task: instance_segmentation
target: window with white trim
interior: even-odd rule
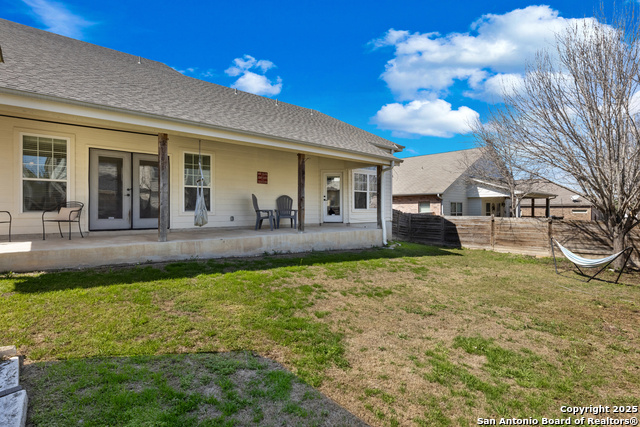
[[[67,200],[68,174],[68,146],[69,140],[64,138],[22,134],[22,208],[23,212],[36,211],[41,211],[52,208]]]
[[[453,216],[462,216],[462,202],[451,202],[451,211],[450,215]]]
[[[184,211],[194,211],[196,205],[198,180],[200,179],[199,160],[199,155],[191,153],[184,153]],[[202,173],[204,178],[203,193],[207,210],[211,211],[211,155],[202,155]]]
[[[587,209],[572,209],[572,213],[575,214],[586,214],[588,212]]]
[[[353,173],[354,201],[354,209],[377,209],[377,172],[375,167],[371,168],[363,169]]]
[[[420,213],[431,213],[431,203],[429,202],[419,202],[418,211]]]

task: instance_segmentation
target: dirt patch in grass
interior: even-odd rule
[[[629,354],[638,364],[638,348],[635,340],[640,319],[630,306],[609,300],[610,308],[606,313],[585,311],[593,297],[587,294],[571,292],[557,286],[541,287],[531,275],[525,285],[506,284],[504,278],[513,273],[488,267],[477,269],[472,279],[463,270],[434,265],[428,272],[374,270],[353,272],[352,277],[336,280],[321,280],[327,297],[315,300],[309,311],[327,313],[317,320],[326,323],[335,331],[343,334],[350,370],[330,369],[327,380],[319,389],[372,425],[445,425],[449,422],[465,426],[477,417],[512,416],[517,410],[499,407],[498,400],[533,399],[538,392],[564,398],[571,387],[581,388],[581,375],[587,374],[586,387],[592,382],[606,384],[606,398],[638,396],[639,388],[633,381],[639,378],[637,367],[629,369]],[[538,377],[529,372],[502,372],[491,366],[485,354],[473,354],[452,345],[456,337],[481,337],[488,342],[492,341],[516,363],[524,364],[523,371],[544,370],[546,374]],[[522,410],[522,415],[561,414],[550,400],[542,406]],[[610,347],[617,339],[630,344],[626,351],[612,352]],[[446,404],[433,408],[432,399]],[[373,287],[376,296],[361,289]],[[524,273],[535,275],[535,268]],[[434,372],[440,369],[446,372],[442,375]],[[600,401],[597,394],[587,393]],[[608,285],[600,284],[595,290]],[[626,371],[628,375],[616,374]]]

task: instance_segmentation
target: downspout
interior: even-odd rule
[[[386,230],[385,207],[384,203],[385,197],[384,191],[379,202],[381,205],[381,210],[383,218],[381,223],[382,227],[382,242],[385,247],[388,243],[386,235]],[[391,165],[388,167],[382,167],[382,191],[384,188],[384,180],[386,172],[392,170],[395,164],[395,161],[391,161]]]
[[[440,212],[440,216],[443,216],[444,208],[442,202],[442,194],[436,194],[436,197],[441,200],[440,207],[441,207]]]

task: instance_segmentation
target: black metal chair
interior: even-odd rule
[[[2,213],[7,214],[9,219],[7,220],[0,221],[0,223],[8,223],[9,225],[9,242],[11,242],[11,233],[12,221],[12,217],[9,211],[0,211],[0,213]]]
[[[280,228],[280,220],[284,218],[285,219],[291,219],[291,227],[297,229],[297,214],[298,210],[292,209],[293,202],[292,198],[286,195],[282,195],[276,199],[276,219],[277,227],[275,228]]]
[[[259,209],[258,202],[255,194],[252,194],[253,205],[256,213],[256,218],[255,231],[262,227],[262,220],[268,219],[270,224],[271,232],[274,228],[274,224],[275,220],[273,210]]]
[[[81,215],[84,204],[76,201],[68,201],[60,204],[54,208],[46,210],[42,213],[43,233],[43,240],[45,240],[45,222],[57,222],[61,238],[63,238],[63,234],[61,230],[61,223],[69,223],[69,240],[71,240],[71,223],[74,222],[78,223],[79,230],[82,238],[83,236],[80,224]],[[45,219],[45,214],[56,211],[57,215],[54,217],[50,216]]]

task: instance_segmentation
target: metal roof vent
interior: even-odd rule
[[[2,49],[0,45],[0,63],[4,63],[3,55],[2,54]]]
[[[574,195],[570,197],[573,202],[578,202],[580,200],[580,196],[578,195]]]

